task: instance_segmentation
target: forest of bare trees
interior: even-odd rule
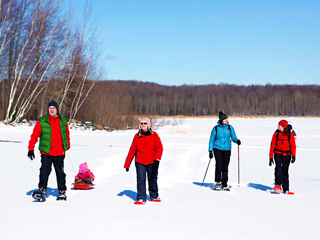
[[[100,74],[97,68],[98,49],[95,42],[95,32],[89,24],[90,12],[90,6],[86,6],[83,15],[83,21],[78,25],[72,18],[72,11],[66,12],[62,10],[62,0],[0,0],[0,88],[0,118],[6,123],[18,122],[23,118],[37,118],[47,112],[47,103],[53,98],[59,103],[61,112],[69,118],[75,118],[96,80],[100,79]],[[88,83],[88,79],[94,80]]]
[[[243,86],[223,84],[213,85],[196,85],[166,86],[153,83],[133,81],[97,81],[78,116],[81,120],[86,120],[112,127],[123,128],[135,124],[133,116],[151,116],[155,115],[168,116],[175,116],[179,115],[192,116],[217,116],[220,109],[229,115],[246,116],[320,116],[320,85],[259,85]]]

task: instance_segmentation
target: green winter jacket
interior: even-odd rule
[[[39,148],[40,152],[50,153],[51,141],[51,126],[49,122],[48,115],[48,114],[39,118],[40,123],[42,131],[40,138],[39,144]],[[60,127],[62,136],[63,146],[63,147],[65,151],[68,150],[68,144],[66,131],[67,123],[67,118],[66,118],[60,114],[59,113],[60,123]]]

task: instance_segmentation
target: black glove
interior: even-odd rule
[[[273,162],[274,164],[273,158],[270,158],[269,161],[269,166],[272,166]]]
[[[240,145],[241,145],[241,141],[239,140],[237,140],[237,144]]]
[[[296,159],[295,156],[292,156],[291,161],[291,163],[294,163]]]
[[[92,183],[92,179],[90,177],[88,178],[83,180],[84,183],[91,184]]]
[[[129,168],[126,168],[126,172],[129,172]]]
[[[28,151],[28,154],[27,155],[30,160],[36,159],[35,158],[34,151]]]
[[[211,150],[209,153],[209,158],[212,159],[213,157],[213,152]]]

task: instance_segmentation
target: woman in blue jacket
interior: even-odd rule
[[[227,183],[228,181],[228,168],[230,160],[231,152],[231,140],[239,145],[242,143],[237,137],[233,127],[228,123],[228,116],[224,113],[220,111],[219,114],[219,120],[216,126],[212,129],[210,138],[209,143],[209,158],[212,159],[214,154],[215,159],[216,163],[215,170],[215,185],[214,190],[229,190]]]

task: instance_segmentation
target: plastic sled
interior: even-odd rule
[[[92,189],[95,184],[81,183],[72,183],[72,184],[74,187],[74,189],[85,190]]]

